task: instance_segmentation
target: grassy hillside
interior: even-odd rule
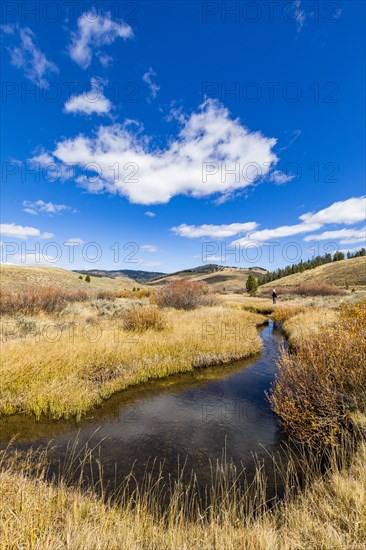
[[[117,279],[113,279],[101,277],[91,277],[91,281],[89,284],[84,280],[79,279],[79,274],[65,269],[53,267],[0,265],[0,278],[1,288],[14,291],[33,286],[41,286],[56,285],[71,290],[103,289],[104,290],[130,289],[136,286],[136,282],[128,277],[122,277]]]
[[[123,277],[127,277],[137,282],[142,283],[148,282],[162,277],[167,274],[160,272],[152,272],[141,270],[106,270],[97,269],[93,270],[75,270],[78,274],[89,275],[92,277],[104,277],[113,279]]]
[[[198,272],[193,270],[182,271],[156,280],[151,283],[151,286],[157,286],[178,279],[183,279],[193,281],[201,281],[207,283],[213,290],[218,291],[222,290],[231,291],[237,291],[245,288],[246,281],[250,273],[258,277],[262,276],[266,271],[259,268],[255,268],[247,269],[231,267],[223,267],[218,270],[207,273]]]
[[[308,270],[302,273],[298,273],[281,278],[265,284],[260,287],[260,290],[279,287],[288,287],[307,284],[333,284],[339,287],[366,287],[366,257],[360,257],[333,262]]]

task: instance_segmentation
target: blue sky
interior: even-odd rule
[[[75,2],[70,9],[61,3],[5,2],[2,14],[2,252],[3,262],[56,265],[69,268],[142,269],[168,272],[208,262],[245,267],[259,265],[271,269],[335,249],[356,250],[365,244],[365,2],[312,2],[296,0],[292,2],[159,2]]]

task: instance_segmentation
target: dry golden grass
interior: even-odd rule
[[[65,269],[53,267],[3,265],[0,266],[1,289],[13,291],[25,290],[29,287],[58,286],[68,290],[103,290],[116,291],[125,289],[131,289],[138,284],[134,281],[127,277],[115,279],[105,278],[91,277],[91,283],[86,283],[84,275],[82,280],[78,279],[80,274]]]
[[[308,308],[304,310],[300,306],[296,313],[285,318],[281,321],[279,321],[279,317],[282,317],[282,313],[279,308],[275,313],[280,312],[275,317],[278,322],[283,322],[282,326],[283,330],[287,337],[291,348],[297,348],[301,343],[310,338],[316,337],[322,332],[325,327],[333,325],[337,322],[339,315],[338,311],[333,309],[315,308]],[[292,308],[296,311],[297,308]]]
[[[221,470],[218,484],[213,485],[211,495],[214,502],[210,509],[202,509],[188,497],[185,487],[179,483],[170,490],[170,509],[165,513],[157,512],[161,481],[155,485],[149,484],[142,490],[137,486],[134,493],[124,497],[119,505],[99,499],[92,491],[82,492],[78,487],[70,488],[60,479],[56,486],[45,481],[41,462],[37,472],[30,474],[29,464],[25,463],[22,469],[3,463],[0,472],[0,548],[4,550],[57,550],[67,548],[74,550],[142,550],[235,550],[239,549],[254,550],[360,550],[366,547],[366,443],[361,443],[348,468],[339,466],[346,460],[333,454],[330,464],[330,474],[320,477],[310,468],[305,470],[306,489],[296,497],[297,483],[287,481],[285,500],[271,511],[267,511],[262,500],[265,484],[262,476],[258,475],[250,490],[246,492],[241,481],[235,480],[228,491],[225,469]]]
[[[126,311],[123,316],[123,327],[127,330],[131,331],[142,332],[151,329],[160,331],[167,327],[166,319],[164,313],[156,307],[150,306],[146,307],[134,307]]]
[[[42,330],[36,329],[28,336],[20,340],[13,338],[2,343],[0,414],[12,414],[16,412],[34,413],[38,418],[42,413],[57,418],[74,416],[79,417],[92,407],[113,394],[129,386],[176,373],[191,371],[195,368],[225,363],[252,355],[260,351],[261,343],[255,325],[263,322],[263,316],[218,306],[201,308],[190,312],[167,310],[166,315],[167,328],[158,332],[150,329],[142,333],[132,333],[124,328],[123,318],[112,319],[103,317],[74,316],[70,322],[61,317],[55,321],[50,318],[47,324],[41,317]],[[91,307],[83,304],[83,309]]]
[[[150,285],[154,287],[174,281],[178,279],[183,279],[195,282],[200,282],[207,283],[212,290],[217,292],[222,291],[230,292],[245,291],[246,282],[250,272],[257,276],[256,273],[244,268],[224,267],[222,270],[211,273],[185,273],[181,272],[176,275],[172,275],[153,281]],[[266,271],[259,268],[257,273],[265,273]]]
[[[331,284],[345,288],[348,286],[350,290],[354,287],[366,287],[366,257],[359,257],[341,261],[333,262],[299,273],[293,274],[263,285],[259,288],[262,290],[290,286],[314,284]]]

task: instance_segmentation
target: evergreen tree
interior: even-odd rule
[[[250,274],[246,282],[246,289],[248,293],[253,294],[257,291],[258,287],[258,282],[257,278]]]

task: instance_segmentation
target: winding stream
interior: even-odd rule
[[[269,468],[268,477],[271,486],[271,463],[270,454],[280,450],[284,437],[264,395],[275,375],[276,360],[283,337],[270,320],[268,326],[259,330],[264,345],[261,354],[244,361],[239,361],[229,365],[198,370],[193,373],[173,376],[161,381],[154,381],[115,395],[80,422],[42,420],[37,422],[33,417],[19,415],[2,419],[0,426],[0,444],[2,448],[17,434],[15,447],[25,450],[31,447],[44,447],[52,441],[52,456],[55,460],[64,459],[71,441],[79,440],[77,445],[97,446],[106,482],[120,480],[131,471],[133,464],[136,478],[140,479],[153,458],[164,462],[164,471],[174,476],[177,471],[177,464],[186,461],[185,472],[193,469],[201,483],[209,482],[210,474],[209,463],[221,459],[225,448],[226,459],[245,469],[249,477],[253,474],[255,466],[254,455]]]

